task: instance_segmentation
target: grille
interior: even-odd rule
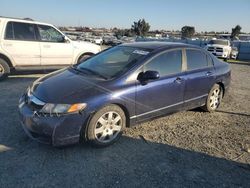
[[[219,52],[223,52],[223,48],[216,48],[216,51]]]
[[[214,47],[208,47],[208,51],[209,50],[213,51],[214,49]]]

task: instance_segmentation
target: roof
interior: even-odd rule
[[[152,50],[160,49],[164,48],[165,49],[170,48],[174,48],[191,47],[195,47],[195,46],[187,44],[182,43],[170,42],[135,42],[133,43],[127,43],[120,45],[123,46],[129,46],[134,47],[147,49]]]
[[[0,16],[0,21],[1,19],[9,21],[14,21],[28,23],[36,24],[51,25],[52,27],[52,24],[42,22],[31,20],[28,18],[16,18],[8,17]]]

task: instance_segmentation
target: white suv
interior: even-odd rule
[[[223,58],[225,60],[229,59],[231,54],[232,48],[229,40],[221,39],[214,39],[210,41],[205,48],[207,50],[213,54],[214,55],[220,58]]]
[[[28,20],[0,17],[0,80],[5,79],[12,70],[19,70],[52,69],[59,68],[73,64],[78,62],[85,58],[97,53],[101,51],[100,46],[91,43],[85,42],[73,41],[71,40],[59,30],[51,24],[42,23]]]

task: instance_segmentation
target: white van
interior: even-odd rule
[[[0,17],[0,80],[5,79],[12,70],[27,70],[48,69],[52,69],[59,68],[70,65],[75,64],[85,58],[97,53],[101,51],[100,46],[87,42],[72,41],[58,29],[54,25],[39,22],[21,19],[9,18],[4,17]]]

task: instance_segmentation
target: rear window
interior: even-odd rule
[[[187,60],[187,69],[189,70],[193,70],[207,67],[208,65],[207,55],[201,51],[200,50],[196,50],[188,49],[186,50]]]
[[[32,41],[36,40],[35,29],[34,24],[25,23],[17,22],[8,22],[6,29],[5,35],[5,39],[20,40]]]

